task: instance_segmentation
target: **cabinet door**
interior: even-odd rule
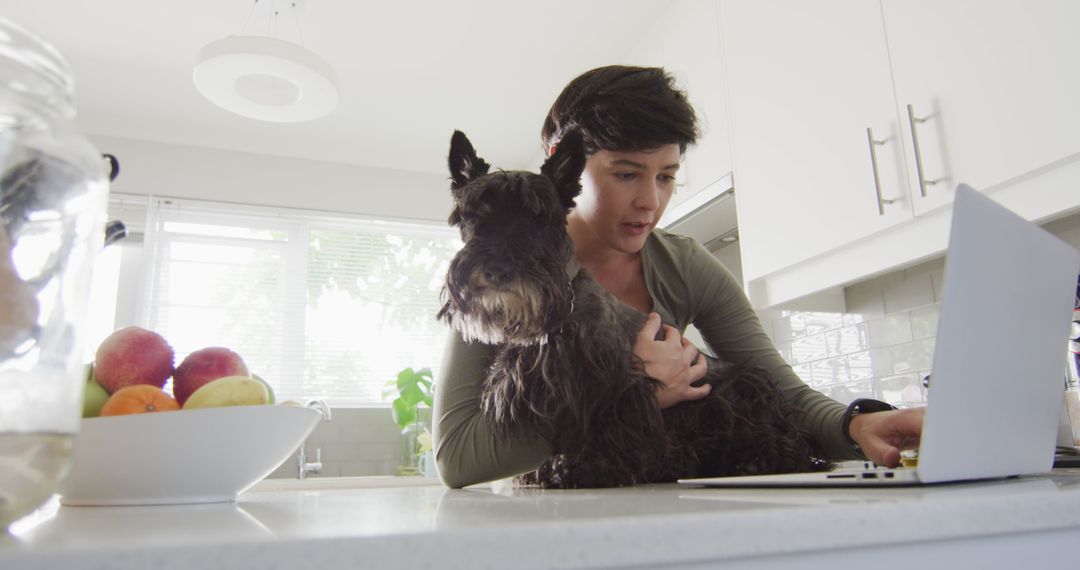
[[[675,76],[679,84],[683,87],[698,116],[701,135],[696,145],[688,150],[681,172],[679,193],[688,198],[731,173],[731,156],[729,146],[720,44],[720,27],[718,15],[718,0],[678,0],[671,3],[666,19],[655,27],[667,38],[662,47],[663,66]]]
[[[916,117],[925,120],[916,126],[925,179],[941,181],[926,187],[927,197],[921,197],[914,160],[910,169],[916,216],[951,202],[956,184],[963,182],[983,190],[1021,185],[1028,179],[1080,159],[1080,33],[1080,3],[1073,0],[883,0],[883,7],[899,108],[904,114],[910,104]],[[905,152],[914,159],[914,149],[910,134],[905,127]]]
[[[684,89],[698,116],[701,133],[696,145],[688,149],[678,175],[678,188],[668,210],[677,206],[728,175],[732,169],[726,117],[726,96],[723,83],[718,14],[718,0],[672,0],[664,13],[638,40],[626,59],[637,65],[662,66],[674,76],[679,87]]]
[[[721,4],[722,35],[730,97],[733,161],[744,275],[747,282],[912,218],[900,133],[901,122],[896,107],[879,3],[860,0],[822,0],[813,2],[772,0],[724,0]],[[867,128],[884,144],[875,145],[882,198],[894,201],[879,212]]]

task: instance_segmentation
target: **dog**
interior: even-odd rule
[[[450,263],[442,293],[444,305],[437,315],[470,341],[498,345],[497,354],[482,386],[481,409],[500,438],[521,431],[542,435],[550,443],[553,455],[535,471],[518,477],[518,482],[556,488],[608,487],[670,481],[686,477],[789,472],[814,468],[810,441],[797,426],[798,411],[785,402],[777,386],[761,368],[726,365],[711,358],[705,380],[714,387],[707,397],[661,410],[654,394],[662,382],[647,375],[631,348],[647,317],[609,294],[576,262],[574,246],[566,229],[566,217],[581,190],[580,179],[587,158],[580,134],[572,131],[564,137],[538,174],[524,171],[492,171],[461,131],[453,132],[449,157],[453,205],[448,223],[459,228],[464,245]]]

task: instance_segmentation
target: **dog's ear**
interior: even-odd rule
[[[448,162],[452,181],[451,189],[456,190],[464,186],[470,181],[486,174],[491,166],[485,161],[478,157],[471,143],[463,132],[455,130],[452,136]]]
[[[577,130],[571,130],[558,142],[553,153],[545,162],[541,168],[541,174],[548,178],[555,186],[558,191],[563,206],[570,210],[574,205],[574,198],[581,192],[580,178],[585,166],[586,158],[582,136]]]

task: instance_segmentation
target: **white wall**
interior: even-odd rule
[[[450,210],[449,176],[426,173],[307,160],[103,136],[90,136],[99,151],[117,156],[121,166],[120,177],[112,184],[115,192],[299,208],[368,215],[445,222]]]

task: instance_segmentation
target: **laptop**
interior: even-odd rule
[[[889,469],[866,462],[846,462],[827,472],[684,479],[678,481],[683,485],[719,487],[875,486],[927,484],[1008,477],[1049,472],[1053,464],[1060,412],[1063,402],[1064,348],[1071,321],[1077,275],[1080,270],[1080,252],[966,185],[960,185],[956,192],[947,253],[943,293],[926,410],[916,467]]]

